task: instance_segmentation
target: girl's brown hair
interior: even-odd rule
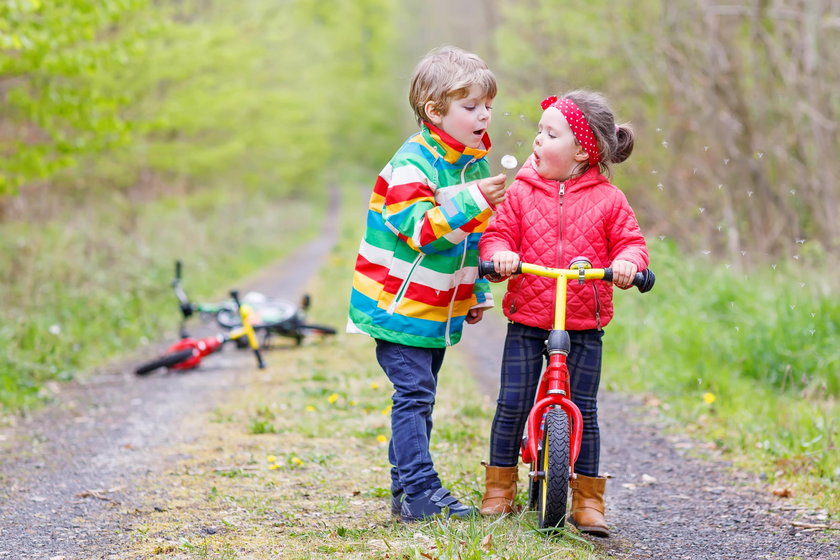
[[[431,120],[425,110],[426,102],[433,101],[436,110],[444,116],[447,112],[451,101],[466,97],[472,85],[478,85],[483,97],[494,98],[497,92],[497,84],[494,76],[484,61],[476,55],[455,47],[448,46],[431,51],[417,65],[411,77],[409,93],[409,102],[419,123]]]
[[[628,123],[616,124],[613,112],[604,96],[597,92],[582,90],[575,90],[562,95],[574,102],[585,116],[596,139],[601,157],[599,164],[605,174],[610,175],[609,163],[620,163],[624,161],[631,155],[634,145],[634,133]]]

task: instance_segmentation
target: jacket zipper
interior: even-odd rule
[[[416,268],[425,255],[421,252],[413,262],[408,274],[399,289],[394,299],[387,309],[388,314],[394,313],[408,286],[410,279]],[[457,293],[457,288],[453,293],[450,303],[446,327],[446,344],[450,345],[449,329],[451,325],[451,320],[454,303],[454,299]],[[465,174],[468,166],[476,161],[476,157],[466,163],[461,172],[461,183],[465,183]],[[466,241],[464,241],[464,251],[460,268],[463,268],[466,256]]]
[[[409,271],[396,294],[394,299],[386,311],[389,315],[394,313],[399,302],[402,298],[410,282],[410,279],[416,268],[420,263],[425,255],[421,252],[415,259]]]
[[[595,300],[595,308],[596,328],[599,332],[602,330],[600,319],[600,304],[599,293],[595,282],[593,282],[592,287],[594,292]]]
[[[561,261],[562,256],[563,234],[563,202],[565,191],[565,182],[561,182],[559,190],[559,198],[558,235],[557,250],[556,267],[561,268],[566,267]],[[557,279],[557,283],[562,280]],[[556,309],[552,311],[556,313]],[[566,287],[568,291],[568,284]],[[555,306],[556,308],[556,301]]]
[[[445,333],[445,342],[446,346],[451,346],[451,339],[450,335],[451,321],[453,313],[454,302],[457,294],[458,284],[453,285],[453,292],[450,301]],[[467,252],[467,241],[463,241],[464,249],[461,262],[460,269],[463,269]]]
[[[451,338],[450,334],[452,314],[453,315],[454,302],[457,295],[458,286],[457,284],[453,286],[453,292],[450,301],[445,329],[445,342],[446,346],[451,346]],[[477,160],[474,156],[463,166],[461,173],[461,184],[466,183],[465,174],[468,167]],[[466,257],[468,240],[466,239],[462,242],[464,246],[459,270],[463,269]]]
[[[559,213],[558,226],[557,261],[556,266],[561,269],[564,265],[560,261],[562,254],[563,232],[562,228],[563,210],[563,200],[565,192],[565,182],[561,182],[559,192]]]
[[[471,160],[466,163],[462,169],[461,174],[461,184],[465,184],[465,174],[468,166],[478,160],[474,156]]]
[[[516,310],[516,303],[518,299],[519,293],[518,289],[517,292],[511,304],[509,309],[509,313],[513,314]]]

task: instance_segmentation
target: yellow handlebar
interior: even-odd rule
[[[606,269],[601,268],[599,269],[594,268],[582,269],[565,269],[551,268],[533,264],[521,263],[521,273],[531,274],[544,277],[574,279],[583,277],[584,280],[599,279],[604,279]]]
[[[566,290],[568,281],[576,279],[582,284],[585,280],[599,280],[612,281],[613,275],[611,268],[587,268],[591,265],[587,259],[578,256],[574,261],[571,266],[576,268],[563,269],[546,267],[540,265],[525,263],[520,263],[514,274],[522,273],[557,279],[557,284],[555,300],[555,309],[554,330],[565,330],[566,296]],[[652,289],[655,281],[655,276],[650,268],[636,273],[632,283],[643,293]],[[479,277],[495,274],[495,264],[491,261],[480,261],[478,267]],[[563,282],[558,281],[562,278]]]

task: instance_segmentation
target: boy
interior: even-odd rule
[[[475,513],[443,488],[433,465],[429,444],[438,373],[447,347],[460,341],[463,323],[476,323],[493,303],[487,282],[477,279],[477,242],[494,210],[505,198],[505,174],[489,177],[489,163],[484,159],[491,145],[486,131],[491,119],[491,104],[497,90],[495,77],[479,57],[450,46],[430,52],[418,64],[411,78],[409,100],[421,129],[402,145],[379,175],[370,198],[366,231],[356,260],[347,332],[365,333],[376,340],[376,358],[395,388],[391,415],[392,437],[388,447],[391,468],[392,514],[408,522],[442,514],[461,519]]]

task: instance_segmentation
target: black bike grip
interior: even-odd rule
[[[645,293],[649,291],[653,288],[655,281],[655,275],[651,269],[647,269],[636,273],[632,284],[637,287],[641,293]]]
[[[480,277],[482,278],[488,275],[493,275],[497,274],[495,270],[495,264],[491,261],[480,261],[478,267],[479,278]],[[522,263],[520,262],[517,267],[513,274],[522,274]]]
[[[478,274],[480,278],[484,278],[486,275],[490,275],[495,274],[495,264],[491,261],[480,261],[478,265]]]
[[[175,279],[180,282],[182,275],[182,263],[180,260],[176,260],[175,263]]]
[[[636,286],[642,294],[651,290],[655,282],[655,276],[652,270],[646,269],[636,273],[633,280],[632,285]],[[613,278],[613,272],[612,268],[605,268],[604,271],[603,281],[612,282]]]
[[[232,298],[236,305],[237,309],[241,306],[239,298],[239,294],[238,290],[231,290],[229,293],[230,297]]]

